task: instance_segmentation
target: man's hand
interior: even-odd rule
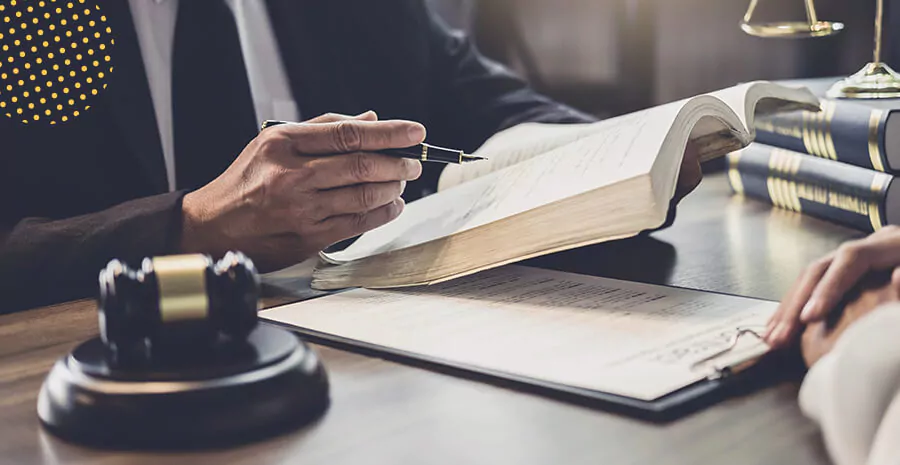
[[[841,302],[844,297],[863,277],[871,272],[890,270],[900,265],[900,228],[888,226],[863,239],[847,242],[835,251],[815,262],[806,269],[783,300],[775,314],[769,321],[765,338],[772,347],[783,347],[792,341],[798,334],[803,325],[820,321]]]
[[[697,187],[702,179],[702,172],[699,160],[699,152],[696,146],[693,142],[689,141],[686,147],[680,170],[676,187],[676,191],[673,199],[676,204]]]
[[[406,182],[418,178],[422,168],[419,161],[375,154],[370,151],[415,145],[425,139],[425,128],[418,123],[407,121],[377,121],[373,112],[353,118],[337,115],[326,115],[303,123],[274,126],[263,131],[243,151],[226,171],[207,185],[185,196],[183,203],[182,251],[219,255],[228,250],[239,250],[250,256],[261,271],[278,269],[301,261],[334,243],[360,234],[395,219],[405,207],[401,195]]]
[[[900,301],[900,268],[898,268],[890,275],[881,274],[871,277],[861,285],[858,292],[843,309],[840,317],[832,328],[829,328],[824,320],[815,321],[808,326],[803,333],[801,341],[801,349],[803,357],[808,367],[810,367],[829,351],[847,328],[863,317],[882,305],[888,302]]]

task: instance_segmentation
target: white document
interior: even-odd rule
[[[636,283],[519,266],[506,266],[433,286],[387,290],[358,289],[262,311],[261,318],[323,333],[471,367],[646,400],[653,400],[710,376],[710,363],[694,363],[727,347],[739,327],[760,330],[777,306],[776,302]],[[738,352],[762,354],[769,348],[755,337],[746,336],[739,339]]]

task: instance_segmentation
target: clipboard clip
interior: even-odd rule
[[[726,347],[714,353],[704,357],[696,361],[691,364],[691,370],[695,369],[700,366],[708,363],[728,354],[736,349],[743,335],[749,335],[754,337],[763,343],[757,350],[751,351],[743,357],[739,357],[723,365],[714,365],[710,367],[712,372],[708,377],[710,379],[719,379],[743,370],[754,364],[764,353],[768,351],[768,345],[765,344],[763,336],[755,330],[748,327],[738,327]]]

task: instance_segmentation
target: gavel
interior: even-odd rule
[[[213,349],[218,345],[243,340],[257,325],[257,304],[260,285],[258,275],[251,260],[240,252],[228,252],[216,263],[207,255],[195,254],[144,258],[139,269],[131,269],[124,263],[114,258],[99,274],[98,316],[101,338],[110,353],[110,361],[119,368],[139,367],[155,359],[164,358],[189,345],[192,351]]]
[[[147,257],[136,270],[119,260],[112,260],[99,272],[98,317],[100,335],[83,342],[56,362],[42,385],[36,408],[42,424],[51,432],[74,441],[96,446],[170,448],[220,445],[264,437],[305,424],[322,415],[330,403],[327,372],[313,349],[291,332],[275,326],[256,323],[261,281],[251,260],[240,252],[229,252],[217,261],[200,254]]]

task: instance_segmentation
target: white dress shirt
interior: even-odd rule
[[[299,113],[292,94],[264,0],[225,0],[234,14],[239,35],[256,114],[256,120],[275,119],[293,121],[299,120]],[[162,145],[170,191],[175,188],[175,164],[171,86],[172,56],[178,0],[129,0],[132,14],[147,76]]]
[[[842,334],[829,353],[821,358],[810,370],[804,379],[799,396],[801,410],[820,426],[829,454],[836,465],[900,465],[900,360],[900,303],[888,304],[859,319]]]

